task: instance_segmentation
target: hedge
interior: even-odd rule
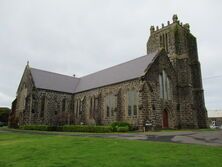
[[[82,125],[64,125],[63,127],[63,131],[76,132],[90,132],[101,133],[105,133],[112,132],[112,127],[110,126],[98,126]]]
[[[118,127],[117,130],[117,132],[128,132],[129,131],[129,127],[127,126],[121,126],[123,127]]]
[[[63,131],[63,127],[61,126],[48,126],[47,130],[50,131]]]
[[[110,126],[98,126],[82,125],[72,125],[56,126],[39,125],[23,125],[25,126],[21,126],[20,129],[28,130],[32,130],[49,131],[56,131],[73,132],[90,132],[101,133],[105,133],[112,132],[112,127]]]
[[[114,132],[118,132],[118,128],[121,127],[128,127],[128,131],[133,129],[132,128],[132,127],[129,123],[125,122],[113,122],[111,125],[112,128]]]
[[[48,127],[50,126],[44,125],[23,125],[25,126],[21,126],[20,129],[29,130],[37,130],[44,131],[48,131]]]

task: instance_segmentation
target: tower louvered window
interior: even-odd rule
[[[159,36],[160,40],[160,47],[163,47],[166,51],[167,53],[168,51],[168,40],[169,36],[168,38],[168,33],[163,33],[165,34],[162,34]]]

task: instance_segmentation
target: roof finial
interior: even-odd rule
[[[173,18],[173,21],[174,23],[178,21],[178,18],[176,14],[174,14],[172,20]]]
[[[29,59],[27,62],[27,66],[29,66]]]

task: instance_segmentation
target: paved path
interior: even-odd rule
[[[0,128],[0,134],[3,133],[21,133],[36,134],[53,135],[74,136],[89,137],[110,138],[115,138],[133,140],[153,141],[164,142],[186,143],[193,144],[198,144],[214,146],[222,146],[222,130],[208,131],[200,131],[196,130],[192,131],[183,131],[163,132],[151,132],[141,133],[143,132],[137,133],[120,133],[122,134],[117,133],[103,134],[85,133],[81,133],[61,132],[49,132],[37,131],[17,130],[4,128]]]

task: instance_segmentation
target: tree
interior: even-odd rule
[[[0,122],[5,122],[3,123],[8,124],[8,119],[10,111],[10,109],[5,107],[0,107]]]

